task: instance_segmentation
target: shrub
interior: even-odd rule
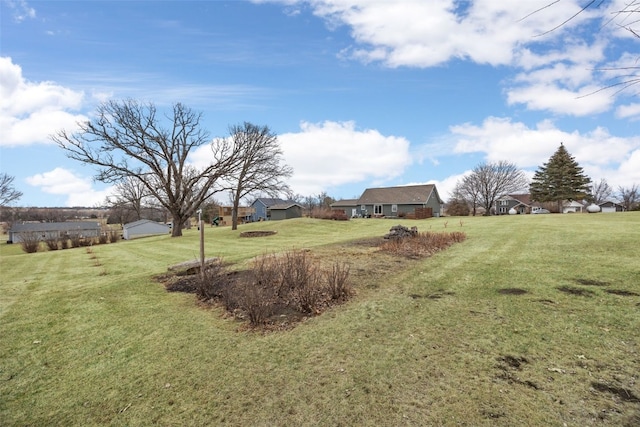
[[[106,244],[108,241],[108,237],[106,233],[101,233],[98,238],[98,243],[101,244]]]
[[[109,234],[109,242],[112,243],[116,243],[119,239],[119,235],[117,231],[110,231]]]
[[[61,237],[59,240],[59,245],[60,249],[68,249],[69,247],[69,239],[65,236],[66,237]]]
[[[222,290],[231,284],[230,276],[225,270],[221,260],[216,260],[216,261],[208,265],[201,276],[196,289],[196,294],[199,299],[204,301],[224,296]]]
[[[327,288],[332,299],[339,300],[349,297],[352,293],[351,285],[349,281],[350,267],[347,263],[334,262],[331,268],[325,272],[326,276]]]
[[[45,240],[45,243],[48,249],[52,251],[54,250],[58,250],[59,248],[58,243],[59,245],[59,239],[55,238],[49,238]]]
[[[245,312],[251,325],[255,326],[264,324],[269,317],[273,314],[275,306],[273,288],[269,287],[258,286],[251,281],[238,281],[233,287],[235,301],[238,307]]]
[[[20,234],[20,241],[21,247],[25,253],[34,253],[38,251],[40,246],[41,238],[38,232],[26,232]]]
[[[419,233],[414,236],[387,240],[381,245],[381,249],[399,255],[413,257],[427,257],[432,255],[436,252],[445,249],[454,243],[463,242],[466,238],[465,232],[428,232],[426,233]]]
[[[69,236],[70,246],[72,248],[76,248],[81,246],[81,239],[80,235],[76,234],[73,234]]]

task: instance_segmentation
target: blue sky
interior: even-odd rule
[[[457,181],[482,161],[508,160],[531,174],[554,153],[561,141],[594,181],[604,178],[614,187],[640,183],[639,86],[622,91],[599,89],[620,81],[624,72],[610,69],[637,65],[640,40],[620,26],[635,18],[617,12],[625,8],[623,1],[605,1],[597,8],[588,10],[557,30],[544,34],[575,14],[587,1],[559,0],[483,1],[437,0],[175,1],[42,1],[0,0],[0,172],[15,176],[14,186],[24,194],[17,206],[100,206],[112,188],[92,180],[95,170],[69,159],[47,136],[62,128],[72,130],[76,121],[89,119],[98,104],[104,100],[131,98],[153,102],[161,110],[178,101],[204,113],[204,126],[214,138],[228,135],[228,126],[246,121],[270,127],[278,135],[287,162],[295,171],[289,183],[296,194],[315,195],[323,191],[336,198],[358,197],[366,187],[435,183],[445,199]],[[208,161],[207,147],[192,153],[191,162],[197,165]]]

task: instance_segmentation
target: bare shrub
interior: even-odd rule
[[[201,276],[196,289],[196,294],[199,299],[205,301],[216,298],[223,297],[223,289],[230,286],[231,282],[230,275],[225,270],[221,260],[216,260],[215,262],[208,264]]]
[[[235,301],[240,309],[245,312],[251,325],[256,326],[264,324],[269,317],[273,314],[275,306],[273,288],[268,287],[258,286],[253,281],[239,281],[234,286]]]
[[[98,238],[98,243],[101,244],[106,244],[108,241],[108,237],[106,233],[101,233]]]
[[[81,242],[82,240],[81,236],[77,234],[71,234],[70,236],[69,234],[69,239],[71,248],[76,248],[81,246]]]
[[[58,250],[59,248],[59,244],[58,246],[59,240],[60,239],[54,238],[49,238],[45,240],[45,243],[47,247],[50,251]]]
[[[326,276],[327,288],[332,299],[339,300],[349,297],[352,293],[351,285],[349,281],[350,267],[348,264],[336,261],[325,273]]]
[[[59,245],[60,249],[68,249],[69,247],[69,240],[66,236],[59,238]]]
[[[466,234],[463,232],[428,232],[424,233],[419,233],[415,236],[398,239],[391,239],[386,241],[381,245],[381,249],[394,254],[410,257],[428,257],[441,250],[445,249],[455,243],[463,242],[466,238]]]
[[[94,243],[94,239],[90,237],[83,237],[85,238],[80,238],[79,243],[80,246],[83,247],[89,247],[93,245]]]
[[[25,232],[20,234],[20,241],[21,247],[25,253],[34,253],[38,251],[40,246],[41,238],[40,234],[36,232]]]
[[[119,235],[117,231],[110,231],[109,234],[109,242],[111,243],[115,243],[118,241],[119,237]]]

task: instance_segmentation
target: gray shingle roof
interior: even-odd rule
[[[100,225],[98,222],[78,221],[71,221],[67,222],[36,223],[14,223],[10,231],[15,233],[26,232],[36,232],[59,231],[68,231],[91,230],[100,230]]]
[[[437,197],[438,203],[442,203],[434,184],[427,184],[423,185],[401,186],[396,187],[376,188],[372,188],[366,189],[358,201],[358,204],[424,204],[434,195]]]

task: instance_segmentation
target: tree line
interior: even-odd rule
[[[482,208],[485,215],[489,215],[497,199],[505,195],[530,193],[531,202],[554,203],[558,211],[562,211],[562,203],[567,200],[583,200],[597,204],[609,201],[614,198],[627,210],[640,208],[640,192],[637,184],[627,187],[619,186],[617,194],[604,178],[594,184],[583,169],[562,143],[549,160],[538,168],[530,182],[523,171],[509,161],[487,162],[479,164],[468,174],[456,183],[452,196],[448,202],[447,214],[457,216],[476,215],[478,206]]]

